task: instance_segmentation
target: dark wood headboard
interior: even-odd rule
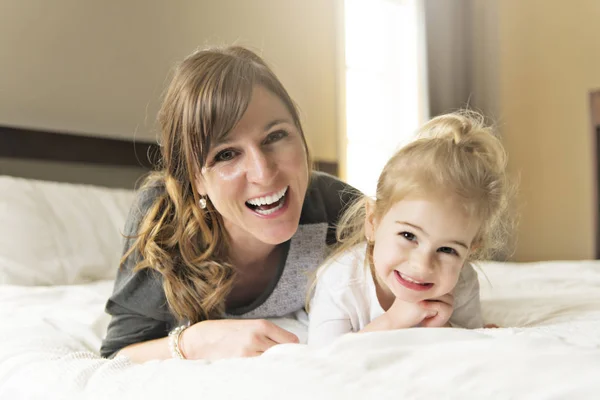
[[[138,141],[132,141],[98,137],[12,127],[0,126],[0,157],[22,159],[105,165],[127,167],[134,167],[151,168],[158,158],[159,152],[159,146],[154,143]]]
[[[77,168],[81,169],[85,166],[111,167],[112,177],[117,170],[121,176],[121,171],[136,171],[133,176],[140,175],[154,167],[159,159],[159,146],[155,143],[137,140],[125,140],[63,132],[49,131],[15,127],[0,126],[0,159],[28,160],[38,162],[44,162],[42,168],[49,163],[77,164]],[[338,170],[337,163],[316,160],[314,164],[314,168],[337,176]],[[105,173],[100,184],[111,185],[113,181],[109,173]],[[87,181],[81,177],[87,171],[82,171],[75,180],[82,183],[97,183]],[[115,186],[124,187],[120,184]]]

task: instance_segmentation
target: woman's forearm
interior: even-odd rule
[[[130,345],[120,350],[117,354],[126,356],[136,363],[141,363],[152,360],[162,360],[171,358],[171,354],[169,350],[168,341],[168,337],[142,342]]]

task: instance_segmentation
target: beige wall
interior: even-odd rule
[[[499,63],[498,70],[499,122],[510,157],[510,169],[521,177],[522,220],[519,233],[519,244],[515,257],[519,261],[558,259],[577,259],[594,258],[594,219],[595,213],[592,132],[591,134],[589,92],[600,87],[600,2],[596,0],[579,0],[575,2],[552,0],[497,0],[496,5],[498,12]]]
[[[312,0],[288,0],[282,1],[260,0],[184,0],[162,1],[132,0],[117,2],[69,0],[3,0],[0,7],[0,124],[62,130],[117,137],[153,139],[155,135],[153,124],[166,77],[171,66],[199,46],[237,42],[260,51],[278,74],[301,109],[308,141],[316,158],[332,161],[337,159],[336,132],[336,22],[334,1]]]

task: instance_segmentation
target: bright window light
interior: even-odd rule
[[[376,181],[385,163],[397,148],[411,138],[417,128],[427,116],[425,75],[424,50],[420,44],[424,41],[421,24],[421,6],[419,0],[344,0],[345,18],[346,118],[347,139],[346,158],[346,178],[349,183],[370,196],[375,196]]]

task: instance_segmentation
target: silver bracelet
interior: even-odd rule
[[[181,335],[185,329],[189,327],[187,323],[186,325],[182,325],[175,328],[169,332],[168,337],[168,343],[169,349],[171,353],[172,358],[186,359],[186,358],[181,351],[180,346],[180,341]]]

